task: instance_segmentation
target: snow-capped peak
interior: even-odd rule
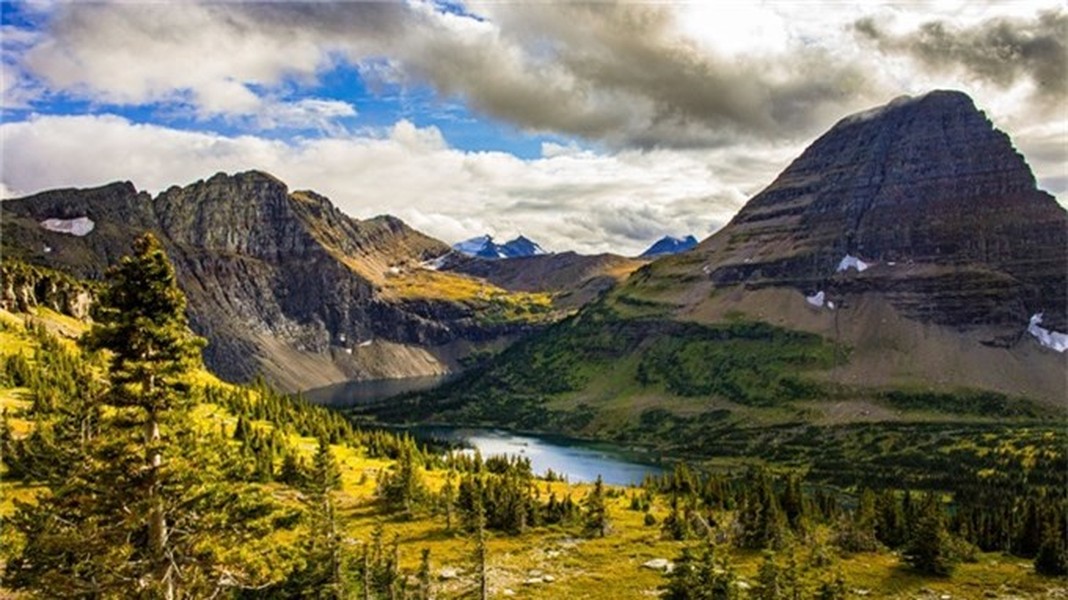
[[[655,257],[675,254],[689,250],[696,246],[698,242],[693,235],[689,235],[683,238],[671,236],[664,236],[656,242],[640,255],[642,257]]]
[[[548,252],[535,242],[521,235],[503,244],[497,244],[490,235],[483,235],[463,241],[453,245],[453,249],[464,254],[489,259],[499,259],[532,256],[547,254]]]

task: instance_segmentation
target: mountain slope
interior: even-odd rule
[[[191,326],[210,341],[204,356],[211,369],[232,380],[247,380],[260,373],[286,389],[301,389],[345,380],[437,374],[457,368],[457,360],[476,347],[500,345],[553,316],[550,300],[545,294],[514,294],[470,277],[421,269],[420,263],[449,252],[449,246],[413,230],[391,216],[360,220],[345,216],[325,198],[309,191],[290,192],[282,182],[264,173],[253,171],[230,176],[223,174],[183,187],[172,187],[154,198],[123,182],[87,190],[55,190],[3,203],[3,256],[60,269],[78,277],[96,279],[127,250],[133,237],[144,230],[154,231],[166,245],[188,298]],[[93,226],[73,231],[67,224],[75,221]]]
[[[684,238],[680,238],[669,236],[665,236],[653,244],[639,256],[645,258],[658,257],[668,255],[675,254],[689,250],[696,246],[699,242],[691,234]]]
[[[1024,160],[963,93],[935,92],[844,119],[810,146],[775,182],[748,202],[731,223],[691,251],[654,261],[573,318],[510,349],[485,371],[390,411],[398,419],[404,410],[454,419],[485,420],[617,437],[662,413],[698,424],[750,424],[925,419],[931,416],[915,407],[1008,419],[1014,405],[1032,414],[1064,410],[1066,355],[1045,347],[1028,331],[1032,315],[1043,313],[1043,327],[1064,332],[1068,263],[1066,211],[1037,186]]]
[[[519,257],[507,260],[486,260],[475,257],[455,257],[447,261],[442,269],[481,278],[492,284],[511,291],[524,292],[550,292],[557,294],[556,303],[561,306],[572,307],[583,306],[613,287],[635,270],[647,262],[612,254],[582,255],[572,252],[558,253]]]

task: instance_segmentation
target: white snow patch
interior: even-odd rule
[[[425,269],[437,271],[438,270],[445,266],[447,257],[451,255],[453,252],[448,252],[440,256],[423,262],[419,265]]]
[[[73,219],[48,219],[40,223],[41,227],[50,231],[83,237],[90,233],[95,228],[95,223],[87,217],[80,217]]]
[[[1059,352],[1065,352],[1068,348],[1068,334],[1052,331],[1044,328],[1040,326],[1043,319],[1043,313],[1037,313],[1031,317],[1028,328],[1028,332],[1037,339],[1041,345]]]
[[[352,348],[345,348],[344,350],[346,354],[351,355],[353,352]]]
[[[835,272],[840,272],[848,270],[850,268],[854,268],[859,272],[863,272],[871,266],[870,264],[866,263],[860,259],[851,255],[846,255],[840,262]]]
[[[44,253],[51,253],[53,250],[53,248],[49,246],[45,245],[43,249]]]
[[[358,347],[369,347],[373,343],[373,339],[368,339],[368,340],[361,342],[356,346]]]
[[[822,290],[811,296],[806,296],[806,302],[813,306],[818,307],[823,307],[825,302],[825,294]]]
[[[828,301],[827,303],[827,307],[832,310],[836,309],[835,308],[835,303],[832,301]]]

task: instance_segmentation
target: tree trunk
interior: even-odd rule
[[[148,537],[150,553],[153,563],[157,582],[162,586],[163,599],[174,600],[174,587],[166,553],[167,533],[163,503],[158,491],[158,474],[162,461],[161,453],[155,447],[160,438],[159,424],[157,416],[153,410],[145,424],[145,432],[148,445],[146,460],[149,471],[148,498],[149,503],[148,528]]]

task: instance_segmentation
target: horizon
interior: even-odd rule
[[[397,4],[333,3],[40,4],[19,2],[2,4],[3,110],[0,193],[5,199],[60,187],[95,187],[118,179],[153,194],[225,171],[263,170],[295,189],[314,189],[355,219],[390,213],[431,236],[453,243],[486,234],[505,240],[521,234],[554,251],[636,255],[664,236],[708,238],[820,134],[845,116],[934,89],[958,89],[968,94],[1025,157],[1039,184],[1065,206],[1068,186],[1068,82],[1064,54],[1068,15],[1057,2],[850,7],[780,3],[761,5],[530,5],[438,2]]]

